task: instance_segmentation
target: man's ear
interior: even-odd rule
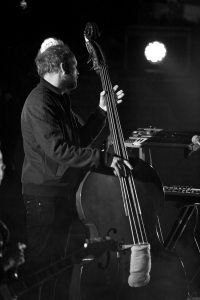
[[[65,73],[64,67],[62,62],[60,65],[61,72]]]
[[[68,64],[67,63],[63,63],[63,61],[60,65],[60,67],[61,71],[65,73],[66,74],[70,73],[69,72],[68,68]]]

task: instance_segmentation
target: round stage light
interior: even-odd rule
[[[165,45],[163,43],[156,41],[149,43],[146,47],[144,53],[145,56],[148,61],[153,64],[158,64],[162,63],[165,58],[167,54],[167,50]]]

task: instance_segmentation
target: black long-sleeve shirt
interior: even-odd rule
[[[30,194],[42,196],[63,196],[64,193],[75,187],[83,170],[99,165],[101,158],[101,153],[99,149],[93,149],[89,146],[104,126],[106,121],[106,114],[101,108],[97,108],[95,112],[90,115],[86,123],[82,126],[78,123],[78,119],[72,111],[70,105],[70,100],[67,94],[62,95],[58,89],[43,79],[40,82],[32,91],[26,100],[22,111],[21,120],[21,126],[25,156],[22,172],[22,180],[23,194]]]

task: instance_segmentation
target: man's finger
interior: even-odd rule
[[[106,92],[104,91],[103,90],[100,94],[101,97],[105,96]]]
[[[118,177],[120,176],[118,171],[115,169],[114,168],[114,172],[113,170],[115,176],[119,176]]]
[[[116,84],[113,88],[114,92],[118,89],[119,86],[117,85]]]
[[[126,160],[124,160],[124,164],[130,169],[133,170],[133,168],[131,164]]]

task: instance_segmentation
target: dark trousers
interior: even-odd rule
[[[67,252],[67,247],[69,242],[70,232],[72,224],[72,215],[70,199],[69,197],[61,198],[46,197],[23,195],[25,205],[27,214],[27,230],[28,234],[27,239],[27,249],[25,255],[25,259],[24,270],[22,276],[22,280],[33,273],[45,267],[48,267],[52,263],[66,256]],[[72,267],[71,267],[27,292],[22,295],[19,299],[28,300],[67,300],[68,296],[70,280],[72,271]]]

